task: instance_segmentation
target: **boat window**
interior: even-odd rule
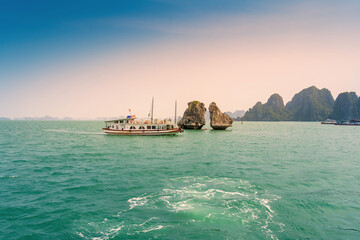
[[[118,125],[116,125],[116,129],[118,129]]]
[[[166,129],[170,129],[170,125],[165,126],[168,128]]]
[[[151,126],[147,126],[147,129],[151,129]]]
[[[166,129],[166,126],[164,125],[162,125],[162,129]]]
[[[120,123],[123,123],[123,120],[120,120]]]
[[[145,129],[145,127],[144,126],[140,126],[139,129]]]
[[[156,126],[152,126],[152,129],[156,129]]]
[[[136,127],[135,126],[131,126],[130,129],[136,129]]]
[[[171,125],[171,129],[175,128],[173,127],[175,126]]]
[[[158,124],[157,129],[161,129],[161,125],[159,125]]]

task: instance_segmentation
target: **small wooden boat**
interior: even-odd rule
[[[320,123],[323,124],[329,124],[333,125],[336,124],[336,120],[328,119]]]

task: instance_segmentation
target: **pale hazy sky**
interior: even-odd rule
[[[142,4],[135,4],[130,1],[110,1],[107,6],[98,6],[92,1],[80,1],[83,5],[79,4],[74,6],[65,0],[60,6],[54,6],[44,1],[35,1],[37,6],[22,6],[26,3],[10,1],[0,11],[1,29],[0,52],[0,117],[51,116],[84,118],[119,116],[127,114],[129,108],[140,117],[145,117],[149,111],[152,97],[155,96],[155,117],[173,116],[174,100],[178,100],[178,113],[182,114],[190,100],[200,100],[208,106],[214,100],[222,111],[246,110],[259,101],[265,102],[272,93],[279,93],[287,103],[296,92],[313,85],[330,90],[335,98],[342,91],[360,91],[360,1],[271,1],[242,1],[162,1],[146,1]],[[31,8],[41,9],[34,12]]]

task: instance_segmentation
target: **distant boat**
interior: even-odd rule
[[[176,102],[175,105],[175,122],[170,121],[165,119],[165,120],[158,121],[153,119],[153,111],[154,99],[152,100],[151,115],[151,119],[144,121],[138,120],[135,115],[131,115],[127,116],[127,118],[105,121],[107,127],[102,128],[106,134],[115,135],[138,136],[150,136],[171,135],[175,135],[179,133],[183,132],[183,129],[179,127],[176,123]]]
[[[360,120],[354,119],[352,120],[348,120],[350,121],[345,120],[339,121],[334,124],[336,125],[340,125],[355,126],[360,126]]]
[[[332,124],[332,125],[336,124],[336,120],[328,119],[320,123],[323,124]]]

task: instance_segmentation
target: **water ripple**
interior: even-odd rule
[[[115,236],[127,236],[132,235],[140,237],[149,237],[150,232],[157,231],[157,236],[165,236],[167,231],[178,232],[181,236],[181,232],[185,226],[188,232],[195,231],[197,225],[211,230],[217,229],[214,234],[217,232],[221,235],[225,234],[228,238],[233,239],[239,237],[239,230],[250,231],[256,230],[262,232],[264,238],[278,239],[276,234],[283,231],[284,224],[280,222],[275,222],[274,217],[278,214],[271,207],[271,202],[278,200],[280,197],[266,192],[260,188],[240,179],[200,177],[183,177],[170,179],[167,187],[156,193],[146,194],[128,199],[129,208],[113,216],[112,225],[107,219],[101,223],[88,223],[96,228],[85,232],[81,232],[84,238],[101,239],[110,239]],[[136,223],[136,219],[143,219],[142,215],[152,216],[142,222]],[[96,233],[96,229],[102,229]]]

